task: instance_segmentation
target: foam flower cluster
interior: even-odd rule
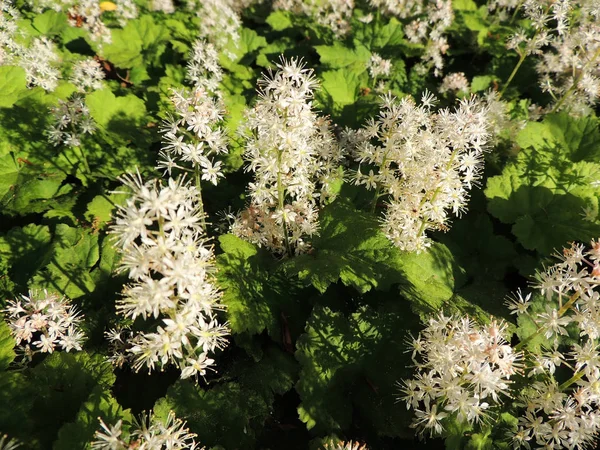
[[[435,76],[441,76],[444,65],[443,56],[447,51],[449,46],[445,32],[453,24],[454,14],[451,0],[445,0],[430,1],[426,0],[369,0],[370,4],[385,14],[392,15],[409,21],[404,28],[406,36],[410,42],[425,45],[425,51],[422,57],[422,62],[418,67],[420,71],[425,72],[433,66]]]
[[[506,434],[513,448],[587,449],[595,445],[600,429],[600,298],[600,241],[592,240],[589,246],[575,243],[558,255],[561,261],[537,275],[538,281],[535,285],[541,295],[536,302],[531,293],[524,295],[519,291],[506,303],[510,311],[519,317],[519,324],[530,322],[536,331],[524,336],[520,333],[520,342],[512,347],[506,324],[492,320],[488,325],[480,326],[467,318],[449,317],[441,314],[430,320],[425,330],[412,340],[413,360],[416,366],[416,377],[402,383],[401,391],[408,408],[413,408],[416,416],[413,425],[422,434],[445,435],[449,421],[485,426],[485,418],[507,410],[519,420]],[[501,402],[503,396],[514,399],[504,410]],[[536,338],[537,345],[529,345]]]
[[[461,100],[455,109],[434,110],[435,99],[428,93],[424,93],[421,105],[417,105],[412,98],[406,97],[399,100],[391,96],[383,96],[383,105],[377,119],[371,119],[365,127],[357,131],[346,130],[345,140],[359,166],[355,176],[355,183],[376,191],[376,201],[380,195],[385,196],[386,206],[383,228],[388,238],[401,250],[419,252],[431,245],[426,233],[431,230],[446,230],[450,214],[459,215],[465,210],[470,190],[480,180],[483,163],[483,153],[490,138],[488,114],[486,104],[474,97]]]
[[[331,30],[335,36],[339,38],[344,36],[350,32],[351,27],[349,22],[354,8],[354,0],[276,0],[273,4],[273,8],[279,10],[289,11],[295,14],[302,14],[312,19],[318,24]]]
[[[585,449],[593,446],[600,431],[600,352],[598,342],[600,334],[600,241],[592,240],[589,247],[575,243],[558,256],[561,261],[539,274],[536,286],[546,299],[544,310],[532,310],[531,293],[524,297],[519,293],[507,303],[514,314],[527,317],[538,326],[538,334],[543,335],[548,341],[543,345],[541,354],[531,353],[525,369],[531,384],[517,395],[519,402],[524,405],[524,412],[519,419],[519,426],[513,438],[514,444],[528,448],[534,443],[540,447]]]
[[[251,200],[249,208],[241,213],[233,225],[233,233],[259,245],[265,246],[274,253],[290,255],[306,251],[309,245],[307,239],[318,232],[318,209],[330,196],[331,187],[341,156],[341,150],[331,130],[329,120],[316,115],[312,108],[311,100],[317,83],[311,70],[306,68],[302,62],[295,59],[287,61],[282,59],[275,73],[269,72],[258,84],[259,101],[247,114],[241,130],[245,143],[245,156],[248,170],[254,173],[254,180],[249,186]]]
[[[207,242],[202,224],[204,218],[199,208],[198,200],[199,190],[182,179],[169,179],[165,186],[156,179],[144,183],[139,173],[125,176],[120,179],[132,194],[125,205],[119,207],[111,230],[115,237],[115,242],[123,256],[119,270],[128,272],[132,283],[124,287],[123,298],[117,302],[117,312],[134,321],[137,317],[157,323],[155,331],[138,332],[130,342],[132,346],[127,350],[137,371],[144,367],[151,371],[171,363],[181,369],[181,378],[205,375],[206,370],[215,362],[207,355],[226,345],[227,327],[219,322],[215,313],[224,307],[220,304],[221,294],[214,280],[215,269],[213,249]]]
[[[162,169],[170,175],[176,169],[193,173],[196,178],[196,184],[199,188],[201,179],[216,185],[223,176],[221,169],[221,162],[215,158],[228,152],[228,138],[223,126],[224,106],[220,96],[219,83],[222,78],[222,70],[218,62],[218,53],[213,45],[203,40],[199,40],[194,43],[187,69],[187,77],[195,86],[191,89],[184,88],[172,90],[171,101],[175,110],[175,115],[169,115],[163,123],[163,146],[159,155],[158,169]]]
[[[125,450],[129,449],[144,450],[202,450],[200,446],[195,442],[196,434],[190,432],[186,426],[186,422],[180,419],[171,411],[164,421],[157,419],[152,413],[148,416],[142,415],[141,419],[135,422],[129,430],[127,439],[123,434],[121,419],[113,425],[108,425],[99,417],[101,429],[95,433],[95,440],[91,443],[91,447],[96,450]]]
[[[412,426],[422,434],[427,433],[431,436],[439,434],[444,430],[443,422],[446,417],[453,415],[458,423],[478,423],[484,419],[489,408],[500,403],[510,389],[511,377],[517,372],[521,355],[513,349],[507,341],[507,324],[495,321],[481,327],[468,317],[450,317],[440,314],[436,317],[430,319],[427,326],[412,343],[413,352],[412,357],[417,369],[416,378],[404,382],[402,390],[408,408],[414,408],[416,418]]]
[[[96,125],[90,114],[89,110],[84,101],[81,95],[76,94],[67,100],[59,100],[58,105],[51,108],[52,122],[48,128],[47,133],[49,142],[55,146],[64,145],[71,147],[80,147],[82,137],[86,134],[93,134],[96,129]]]
[[[507,83],[511,81],[527,55],[536,55],[536,69],[539,75],[539,82],[542,90],[550,94],[553,100],[548,107],[548,112],[566,109],[575,114],[586,114],[595,105],[600,97],[600,27],[599,23],[600,11],[597,2],[588,0],[529,0],[522,2],[522,12],[532,25],[530,29],[522,28],[511,37],[507,47],[516,51],[520,57],[519,61]],[[517,7],[521,5],[508,2],[500,11],[510,6]]]
[[[35,353],[53,353],[56,349],[68,352],[74,350],[81,350],[84,337],[80,327],[82,317],[68,299],[44,290],[42,291],[29,291],[28,295],[23,295],[17,299],[8,301],[5,312],[11,332],[16,342],[17,349],[23,354],[23,361],[30,361]]]

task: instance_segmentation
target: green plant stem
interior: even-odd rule
[[[525,52],[520,55],[520,58],[509,77],[506,82],[504,86],[500,92],[499,96],[502,97],[506,90],[510,84],[523,63],[527,56],[527,52],[526,54]]]
[[[206,233],[206,224],[204,208],[201,185],[201,176],[200,169],[197,167],[194,168],[195,179],[195,183],[198,190],[198,202],[201,218],[201,225]]]
[[[558,316],[561,317],[567,312],[580,296],[580,292],[575,292],[569,299],[566,304],[561,307],[558,312]],[[541,334],[544,328],[538,328],[538,330],[526,338],[515,346],[514,351],[518,351],[526,345],[533,339],[537,336]]]
[[[288,256],[292,256],[291,247],[289,242],[287,225],[286,221],[284,205],[285,195],[285,189],[282,182],[281,177],[281,159],[283,150],[278,150],[277,157],[278,168],[277,175],[278,204],[278,206],[282,212],[282,219],[284,239],[284,243],[286,251]]]
[[[562,391],[566,389],[583,377],[584,373],[583,371],[578,371],[580,372],[575,373],[571,378],[563,383],[559,386],[559,390]]]
[[[91,170],[89,164],[85,155],[83,151],[80,146],[73,147],[74,151],[76,149],[80,157],[82,162],[85,169],[86,174],[91,174]]]
[[[459,150],[455,149],[452,153],[450,158],[444,169],[445,170],[449,170],[453,162],[457,155]],[[433,194],[430,199],[430,202],[434,202],[442,188],[439,185],[435,190]],[[417,234],[419,237],[424,230],[427,222],[423,219],[421,225]],[[418,210],[420,211],[424,204],[427,199],[426,197],[423,197],[419,205]]]

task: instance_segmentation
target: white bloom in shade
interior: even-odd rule
[[[111,426],[107,424],[99,417],[101,429],[95,433],[95,440],[91,443],[91,447],[96,450],[125,450],[135,448],[141,450],[202,450],[195,441],[196,434],[189,432],[185,421],[177,418],[171,410],[165,419],[159,419],[152,414],[148,415],[143,413],[139,420],[135,420],[129,430],[129,436],[124,439],[122,431],[122,420]]]
[[[421,435],[428,430],[430,436],[439,435],[444,429],[440,421],[445,418],[448,414],[443,412],[437,412],[437,404],[430,405],[426,403],[424,410],[416,409],[415,411],[416,419],[413,425],[416,428],[420,428]]]
[[[282,58],[277,71],[264,76],[258,83],[259,100],[247,114],[240,130],[245,142],[247,170],[254,173],[254,180],[249,186],[251,202],[248,208],[239,214],[232,227],[233,233],[258,245],[266,247],[278,255],[301,253],[309,248],[307,239],[318,232],[318,210],[331,196],[331,185],[338,179],[337,172],[341,156],[341,149],[331,130],[329,121],[316,115],[312,108],[311,100],[317,83],[312,71],[306,68],[302,62],[295,59],[288,61]]]
[[[435,1],[419,0],[369,0],[370,4],[385,14],[412,20],[404,28],[406,36],[410,42],[425,45],[425,50],[422,56],[422,62],[420,69],[424,72],[433,67],[435,76],[441,76],[444,65],[443,58],[449,47],[445,32],[453,24],[454,14],[451,0],[439,0]]]
[[[114,330],[108,333],[114,354],[111,360],[119,367],[127,361],[132,362],[135,370],[145,368],[149,371],[171,364],[182,370],[182,378],[205,374],[207,368],[215,362],[206,355],[226,346],[229,329],[216,318],[216,311],[224,309],[220,301],[222,295],[216,284],[213,248],[207,244],[202,223],[204,218],[198,203],[199,190],[182,179],[169,179],[167,186],[156,180],[144,183],[139,173],[121,178],[132,194],[125,205],[119,207],[111,232],[115,235],[115,242],[124,256],[119,270],[128,271],[132,283],[124,287],[123,298],[117,302],[117,312],[134,321],[137,317],[158,319],[155,329],[135,333],[128,330]]]
[[[368,67],[371,78],[385,77],[389,76],[391,72],[392,64],[391,60],[387,60],[382,58],[379,54],[373,53],[370,58]]]
[[[218,52],[216,46],[205,40],[196,40],[193,45],[186,71],[186,78],[192,82],[196,86],[201,86],[211,93],[216,95],[220,95],[218,88],[219,83],[223,77],[223,73],[218,60]]]
[[[21,447],[21,443],[19,442],[15,439],[9,439],[7,435],[3,435],[1,436],[0,437],[0,450],[14,450],[20,447]]]
[[[74,94],[69,100],[59,100],[58,105],[51,108],[52,122],[46,131],[49,142],[55,146],[64,145],[72,147],[76,147],[80,146],[82,137],[86,134],[93,134],[96,129],[96,124],[92,118],[81,94]]]
[[[82,317],[68,299],[45,291],[30,291],[28,296],[22,295],[20,299],[8,300],[5,312],[10,328],[18,349],[24,354],[24,360],[30,360],[35,353],[53,353],[57,348],[68,352],[72,350],[81,350],[81,345],[85,337],[80,328]]]
[[[368,450],[367,444],[362,444],[358,442],[352,441],[342,441],[338,442],[332,441],[325,444],[324,449],[327,450]]]
[[[371,189],[375,188],[377,198],[382,195],[386,203],[383,224],[384,231],[390,240],[401,250],[419,252],[430,246],[429,230],[447,230],[450,215],[460,216],[466,208],[471,187],[478,184],[483,168],[483,153],[490,137],[486,105],[474,97],[461,100],[455,110],[443,109],[437,112],[433,110],[436,100],[430,93],[424,92],[420,107],[409,96],[399,100],[391,96],[382,97],[383,104],[378,118],[369,122],[359,131],[347,130],[344,138],[359,166],[354,181]]]
[[[443,93],[448,92],[456,93],[460,92],[464,93],[468,93],[470,89],[468,80],[463,72],[459,72],[455,73],[452,73],[445,76],[439,89],[439,92]]]

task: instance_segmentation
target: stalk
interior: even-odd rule
[[[569,299],[558,311],[558,316],[561,317],[569,310],[580,296],[580,292],[575,292]],[[514,347],[515,351],[518,351],[526,345],[533,339],[537,336],[541,334],[543,330],[543,327],[540,327],[536,332],[530,335]]]
[[[292,256],[291,247],[289,242],[287,225],[285,216],[284,211],[285,189],[282,182],[281,177],[281,159],[283,150],[277,150],[277,160],[278,166],[277,179],[278,201],[278,206],[281,211],[283,215],[282,220],[284,239],[284,243],[286,251],[288,254],[288,256]]]
[[[198,190],[198,202],[201,218],[201,223],[204,230],[206,233],[206,224],[204,208],[202,195],[201,182],[201,173],[199,167],[194,167],[195,181],[196,186]]]

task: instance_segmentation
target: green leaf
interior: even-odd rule
[[[103,155],[101,151],[94,152],[94,156],[98,156],[99,160],[109,167],[108,169],[101,164],[100,170],[106,172],[112,172],[111,168],[115,167],[117,174],[123,174],[118,170],[119,165],[124,166],[130,165],[131,156],[126,153],[135,153],[136,149],[128,149],[122,145],[133,142],[140,146],[145,144],[147,132],[145,128],[146,122],[146,107],[144,101],[133,94],[117,97],[108,89],[102,89],[94,92],[86,97],[86,103],[90,110],[90,114],[102,131],[107,141],[118,148],[113,150],[107,155]],[[134,159],[139,160],[136,154]]]
[[[236,64],[246,60],[245,56],[251,54],[261,48],[266,46],[267,42],[265,38],[261,36],[254,30],[245,27],[240,29],[240,39],[235,42],[231,39],[226,48],[220,55],[220,62],[223,67],[228,70],[231,70]],[[231,58],[225,55],[233,55],[233,58]],[[243,63],[240,67],[244,67]]]
[[[24,288],[32,275],[44,262],[46,254],[50,248],[51,236],[48,226],[29,224],[22,228],[18,227],[13,228],[4,235],[0,235],[0,260],[6,262],[10,267],[11,278],[18,284]]]
[[[525,248],[549,254],[565,245],[568,241],[577,240],[587,241],[600,235],[600,218],[598,214],[598,198],[600,194],[600,186],[594,184],[599,179],[600,167],[598,156],[600,145],[600,136],[596,120],[588,118],[576,119],[560,114],[546,116],[543,123],[531,123],[517,136],[517,141],[523,148],[514,162],[507,164],[501,175],[489,178],[485,194],[489,199],[488,210],[503,222],[513,224],[512,232]],[[586,207],[592,211],[591,217],[587,217],[583,212]]]
[[[106,391],[102,386],[96,386],[87,399],[81,406],[74,421],[67,423],[61,427],[58,433],[58,438],[53,445],[53,450],[67,450],[91,448],[88,444],[94,440],[94,435],[96,431],[101,429],[98,418],[101,418],[106,424],[111,425],[115,424],[119,420],[123,420],[131,423],[132,417],[129,410],[123,410],[117,401],[111,396],[110,391]]]
[[[223,302],[227,307],[227,315],[232,333],[244,333],[259,334],[266,329],[275,340],[281,341],[282,331],[282,314],[292,315],[299,315],[303,307],[301,302],[294,294],[298,289],[297,282],[295,283],[276,271],[272,257],[259,251],[255,246],[232,235],[219,236],[219,242],[224,253],[217,257],[219,284],[224,290]]]
[[[46,288],[53,291],[57,291],[72,299],[94,292],[95,284],[90,274],[90,270],[96,263],[99,257],[98,236],[90,233],[82,228],[73,228],[63,224],[58,224],[55,231],[46,265],[32,278],[31,283],[32,287],[41,288]]]
[[[375,33],[375,37],[372,44],[372,48],[375,50],[381,50],[387,47],[398,46],[404,43],[403,25],[395,18],[391,18],[387,24],[379,29],[377,33]]]
[[[441,242],[447,245],[452,254],[467,271],[471,276],[487,280],[494,279],[499,281],[504,279],[505,274],[518,254],[512,242],[504,236],[494,235],[492,223],[487,214],[477,213],[471,213],[452,224],[451,230],[440,237]]]
[[[31,371],[31,380],[35,390],[35,400],[31,419],[35,425],[36,435],[40,435],[40,440],[43,444],[41,448],[49,448],[56,438],[58,431],[64,423],[74,421],[83,404],[95,389],[105,392],[109,390],[115,380],[111,365],[103,355],[91,355],[84,352],[71,353],[55,352],[48,357]]]
[[[471,85],[471,92],[479,92],[484,91],[489,88],[490,84],[495,80],[495,77],[490,75],[486,75],[482,76],[476,76],[472,78]]]
[[[103,45],[101,50],[101,54],[116,66],[122,68],[132,68],[145,65],[147,63],[158,64],[160,56],[166,47],[165,43],[169,37],[167,29],[161,25],[155,23],[151,15],[143,15],[138,19],[128,21],[127,25],[122,29],[112,29],[112,43]]]
[[[277,31],[281,31],[292,26],[293,25],[290,17],[289,12],[281,10],[271,12],[267,18],[266,17],[266,22],[273,30]]]
[[[63,183],[67,175],[63,172],[57,170],[48,163],[33,163],[12,153],[1,154],[2,150],[0,148],[0,204],[4,209],[4,214],[18,214],[39,213],[56,207],[63,201],[70,201],[73,197],[73,186]]]
[[[372,54],[365,46],[359,46],[356,48],[349,48],[338,42],[331,46],[315,46],[315,50],[319,53],[321,63],[332,69],[341,69],[345,68],[351,71],[359,74],[367,70],[368,63]]]
[[[385,289],[390,285],[389,278],[396,280],[402,277],[402,272],[397,268],[396,263],[400,254],[380,231],[377,219],[371,215],[356,210],[348,203],[338,200],[323,209],[320,216],[321,231],[319,236],[314,239],[312,254],[301,255],[290,260],[283,265],[287,273],[297,274],[301,280],[316,287],[320,292],[325,292],[329,285],[337,282],[339,278],[346,285],[351,286],[363,293],[374,287]]]
[[[4,320],[4,316],[0,315],[0,371],[6,370],[10,364],[14,359],[16,355],[14,351],[15,341],[12,335],[9,327]]]
[[[87,206],[87,209],[85,214],[85,218],[102,229],[112,218],[113,213],[118,205],[124,204],[129,195],[122,193],[110,193],[108,194],[103,194],[95,196]]]
[[[348,428],[353,417],[362,417],[369,426],[387,435],[397,435],[410,436],[408,427],[411,413],[396,403],[397,389],[395,383],[411,374],[410,362],[403,343],[409,329],[415,330],[419,326],[417,318],[409,312],[398,298],[381,305],[377,310],[363,306],[348,316],[321,306],[315,307],[306,328],[306,333],[297,340],[296,357],[301,365],[300,377],[296,387],[301,399],[299,414],[301,420],[306,423],[308,429],[313,429],[319,434],[340,432]]]
[[[321,76],[322,81],[321,86],[322,90],[320,96],[324,96],[326,99],[324,102],[327,107],[332,110],[340,110],[347,106],[355,103],[359,97],[361,85],[365,80],[358,76],[356,73],[349,70],[339,69],[340,70],[328,71],[323,72]]]
[[[50,36],[60,34],[67,26],[67,18],[65,14],[61,12],[57,12],[53,10],[48,10],[43,13],[36,15],[33,21],[33,26],[41,35]]]
[[[9,66],[0,66],[0,107],[9,108],[19,99],[21,94],[27,91],[26,76],[25,71],[21,67]],[[3,178],[0,171],[0,180]]]
[[[291,387],[295,378],[296,365],[291,356],[283,354],[280,350],[271,347],[265,352],[265,356],[258,364],[248,360],[237,362],[228,376],[236,380],[211,385],[207,390],[186,381],[178,381],[168,389],[167,396],[157,402],[154,410],[158,417],[165,417],[171,409],[180,417],[185,417],[191,432],[198,433],[198,442],[209,447],[219,445],[225,448],[254,448],[256,441],[271,413],[275,394],[282,394]]]

